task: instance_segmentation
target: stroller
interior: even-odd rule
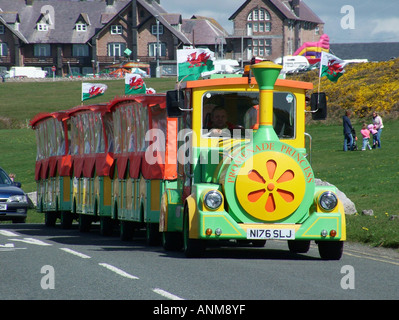
[[[350,149],[350,145],[349,144],[347,145],[348,149],[348,150],[357,151],[358,149],[357,143],[357,139],[356,132],[354,128],[352,128],[351,133],[353,138],[353,142],[352,149]]]

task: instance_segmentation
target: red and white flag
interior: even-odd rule
[[[319,77],[327,76],[328,79],[336,83],[338,79],[343,75],[345,71],[344,68],[347,63],[346,62],[331,54],[327,53],[323,51],[321,56]]]

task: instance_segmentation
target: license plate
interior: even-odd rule
[[[4,211],[7,210],[7,205],[5,204],[0,204],[0,211]]]
[[[271,239],[290,240],[295,240],[295,229],[247,229],[247,239]]]

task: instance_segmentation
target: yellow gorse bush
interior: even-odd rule
[[[359,63],[346,65],[344,75],[335,83],[323,77],[320,82],[320,92],[325,92],[328,100],[328,108],[329,118],[335,120],[340,119],[346,109],[351,109],[355,118],[371,118],[371,113],[375,110],[379,112],[384,118],[395,118],[399,117],[399,58],[383,62],[375,62]],[[317,92],[319,87],[318,69],[306,73],[292,76],[290,77],[293,79],[312,82],[314,85],[314,92]]]

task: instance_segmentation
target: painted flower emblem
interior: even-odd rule
[[[294,193],[290,191],[285,189],[284,183],[290,181],[294,179],[294,172],[289,169],[283,172],[284,173],[277,177],[276,172],[277,164],[274,160],[270,160],[266,162],[267,173],[267,177],[263,177],[258,171],[254,170],[249,171],[248,178],[256,183],[254,184],[255,188],[259,188],[258,190],[252,191],[248,194],[248,200],[251,202],[257,202],[263,195],[267,198],[265,208],[266,212],[274,212],[276,209],[276,204],[275,197],[278,195],[285,201],[289,203],[293,201],[295,197]]]
[[[269,151],[269,155],[266,159],[264,153],[255,155],[252,159],[251,165],[246,165],[242,166],[237,177],[235,188],[237,197],[242,208],[250,215],[258,219],[266,221],[276,221],[281,220],[292,214],[300,205],[305,193],[305,181],[303,172],[298,163],[288,156],[283,156],[279,153]]]

